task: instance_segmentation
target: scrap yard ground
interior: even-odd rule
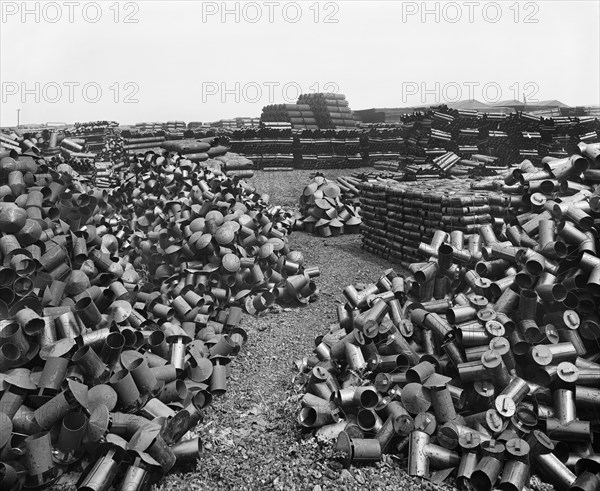
[[[391,263],[361,250],[360,235],[345,235],[326,239],[301,232],[293,232],[290,247],[302,251],[309,265],[319,265],[322,275],[316,279],[319,289],[319,300],[304,307],[289,308],[276,306],[265,315],[255,318],[245,315],[242,322],[249,335],[248,343],[235,360],[235,368],[225,396],[215,400],[207,410],[198,430],[205,443],[206,448],[197,465],[201,471],[167,475],[156,489],[164,490],[237,489],[324,490],[379,489],[401,490],[434,489],[432,485],[406,476],[400,463],[388,458],[378,465],[355,466],[345,471],[333,456],[333,444],[323,445],[300,430],[296,420],[300,396],[293,381],[297,373],[294,361],[310,354],[316,336],[325,332],[331,324],[336,323],[336,304],[342,302],[342,285],[374,281]],[[248,182],[260,192],[269,194],[272,204],[294,206],[314,171],[297,170],[285,172],[258,172]],[[321,172],[327,177],[333,178],[368,169],[340,169]]]

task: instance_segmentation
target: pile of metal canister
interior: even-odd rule
[[[520,195],[513,202],[507,194],[507,225],[495,230],[492,224],[479,225],[472,233],[435,231],[431,240],[417,247],[423,261],[408,265],[410,274],[402,278],[390,269],[373,284],[348,286],[344,290],[347,303],[338,307],[339,329],[316,339],[314,355],[297,364],[308,374],[299,423],[325,437],[337,438],[337,447],[349,463],[374,462],[384,453],[405,454],[408,458],[408,474],[441,482],[452,476],[457,487],[478,491],[526,489],[534,472],[560,490],[592,491],[600,487],[600,448],[597,437],[600,402],[600,319],[597,306],[600,295],[600,258],[597,252],[597,225],[600,214],[600,176],[600,145],[580,145],[581,155],[548,161],[544,169],[517,169],[495,184]]]
[[[351,199],[345,199],[342,190],[350,192],[355,187],[342,177],[342,183],[327,179],[318,174],[309,185],[305,187],[300,198],[300,209],[293,228],[326,237],[357,233],[362,222],[359,215],[360,209]]]
[[[318,294],[313,278],[319,274],[318,268],[305,268],[302,253],[290,250],[286,239],[293,217],[268,203],[241,180],[209,172],[190,160],[149,154],[142,159],[134,158],[120,171],[123,181],[109,193],[78,179],[68,164],[46,161],[24,147],[21,155],[1,148],[0,167],[0,338],[0,489],[50,486],[66,472],[81,472],[77,487],[93,491],[111,488],[141,490],[181,463],[194,462],[202,448],[201,438],[192,431],[212,397],[225,394],[233,359],[248,338],[239,321],[244,311],[257,315],[277,301],[306,303]]]

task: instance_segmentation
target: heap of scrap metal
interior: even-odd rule
[[[383,452],[408,456],[407,474],[441,482],[452,476],[458,488],[478,491],[526,489],[531,473],[537,473],[560,490],[594,490],[600,487],[600,451],[597,422],[600,405],[600,318],[597,305],[600,298],[600,257],[598,253],[598,229],[600,204],[600,145],[580,144],[581,155],[548,161],[544,169],[517,169],[496,185],[520,195],[503,195],[508,204],[507,225],[496,229],[490,224],[480,225],[468,235],[459,229],[434,232],[431,240],[417,247],[423,261],[409,264],[410,275],[403,277],[388,269],[374,284],[346,286],[343,293],[348,301],[337,308],[339,327],[316,339],[314,355],[297,364],[308,375],[298,421],[305,428],[318,428],[317,435],[335,439],[348,464],[380,461]]]
[[[26,150],[21,156],[10,150],[1,150],[0,227],[0,488],[43,487],[56,482],[64,472],[80,472],[78,489],[144,489],[177,465],[195,461],[202,450],[201,438],[191,432],[211,399],[226,392],[233,359],[248,338],[240,323],[243,311],[258,315],[276,301],[306,303],[318,294],[313,278],[319,274],[318,268],[306,268],[302,254],[289,249],[286,236],[293,217],[276,207],[272,207],[242,181],[203,169],[194,161],[151,154],[127,163],[123,182],[110,192],[92,187],[63,162],[49,162]]]
[[[317,234],[323,237],[338,236],[342,234],[350,234],[357,233],[362,222],[359,216],[360,208],[356,205],[356,201],[342,195],[342,189],[350,191],[354,186],[342,178],[342,185],[329,180],[318,174],[306,188],[300,198],[300,210],[294,225],[295,229]]]

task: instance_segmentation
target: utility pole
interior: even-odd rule
[[[20,124],[20,109],[17,109],[17,128],[19,128]]]

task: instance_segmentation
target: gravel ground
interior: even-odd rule
[[[316,172],[322,173],[326,178],[333,179],[337,177],[351,175],[356,172],[374,171],[373,167],[363,167],[359,168],[336,169],[326,170],[299,170],[279,172],[271,172],[255,171],[255,176],[248,181],[257,191],[270,196],[270,203],[277,205],[292,207],[297,207],[300,195],[306,185],[310,184],[311,178]]]

